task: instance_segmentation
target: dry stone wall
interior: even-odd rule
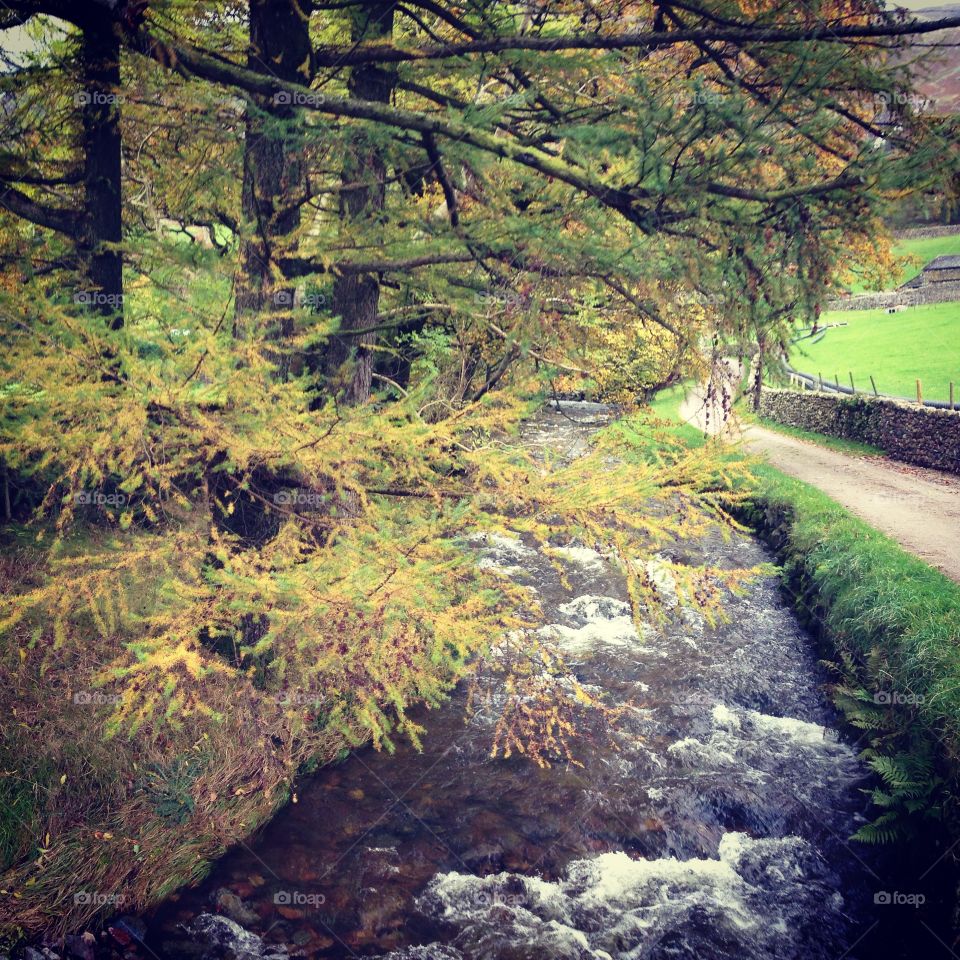
[[[864,294],[828,300],[825,309],[846,311],[853,310],[885,309],[894,306],[908,306],[956,301],[960,300],[960,280],[929,284],[913,288],[904,288],[893,291]]]
[[[760,400],[760,414],[779,423],[836,437],[866,443],[880,448],[893,458],[910,463],[960,474],[960,410],[937,409],[894,400],[861,396],[842,396],[816,392],[763,388]]]
[[[954,224],[952,225],[940,225],[915,227],[894,231],[894,236],[898,239],[929,238],[936,238],[950,236],[960,233],[960,224]]]

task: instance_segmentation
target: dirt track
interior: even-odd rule
[[[762,455],[776,468],[818,488],[859,517],[897,541],[902,547],[960,583],[960,478],[882,458],[849,455],[752,424],[742,430],[743,445],[751,453]],[[708,420],[715,434],[722,423],[722,415],[717,409],[707,418],[701,389],[696,389],[685,399],[680,412],[684,420],[703,429]],[[726,431],[735,435],[741,433],[737,424]]]

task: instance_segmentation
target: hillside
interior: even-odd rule
[[[934,102],[936,112],[960,112],[960,29],[956,28],[917,39],[917,44],[929,45],[936,42],[952,44],[929,58],[917,75],[917,94]],[[931,20],[960,15],[960,4],[950,4],[913,11],[916,16],[923,19]]]

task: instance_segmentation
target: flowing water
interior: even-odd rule
[[[865,771],[827,704],[811,638],[800,628],[771,577],[726,604],[730,622],[711,629],[696,611],[680,610],[670,627],[637,631],[631,619],[623,579],[602,555],[575,543],[562,555],[566,585],[551,561],[522,538],[482,537],[475,544],[483,563],[536,591],[553,635],[582,684],[628,706],[612,734],[599,728],[577,751],[583,766],[538,767],[522,758],[491,759],[492,710],[466,715],[463,692],[439,710],[419,714],[427,730],[422,754],[400,744],[395,756],[364,749],[302,784],[297,802],[222,860],[206,883],[166,904],[150,921],[149,947],[167,958],[201,954],[199,931],[219,909],[250,930],[227,950],[237,956],[560,959],[575,958],[830,958],[883,956],[883,922],[906,923],[911,906],[881,903],[885,886],[869,851],[847,839],[862,820]],[[586,403],[543,414],[528,430],[527,441],[578,452],[604,410]],[[761,545],[745,535],[679,544],[669,558],[739,567],[770,560]]]

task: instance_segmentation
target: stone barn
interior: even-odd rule
[[[904,284],[904,288],[932,287],[940,284],[960,281],[960,255],[943,255],[935,258],[926,265],[917,277]]]

